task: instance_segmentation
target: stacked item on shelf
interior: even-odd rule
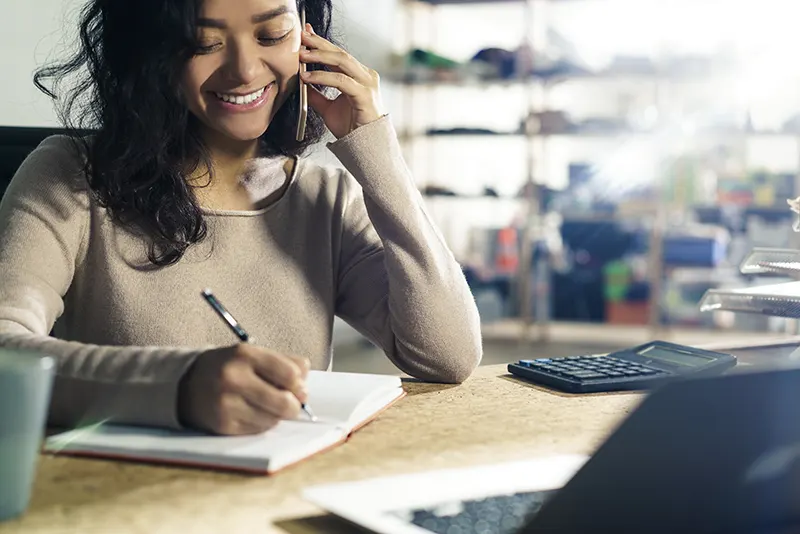
[[[663,262],[666,267],[716,267],[722,264],[727,256],[727,248],[730,241],[730,234],[727,229],[718,226],[702,225],[671,229],[663,239]]]
[[[548,32],[548,39],[553,43],[561,42],[562,46],[551,45],[546,53],[532,50],[527,42],[523,42],[516,49],[510,50],[497,47],[489,47],[478,50],[472,56],[469,61],[461,62],[422,48],[414,48],[403,56],[396,56],[394,60],[396,73],[392,76],[405,83],[465,83],[519,80],[529,78],[551,79],[561,77],[586,76],[596,74],[571,48],[571,44],[551,28]],[[648,61],[645,57],[641,61]]]
[[[752,251],[742,264],[740,270],[746,274],[763,274],[768,273],[784,275],[794,281],[732,289],[712,289],[705,294],[700,305],[701,311],[725,311],[749,313],[764,316],[800,319],[800,251],[788,249],[772,249],[760,248]]]
[[[717,190],[717,199],[720,204],[741,206],[755,209],[762,208],[779,208],[782,213],[786,213],[783,203],[783,199],[795,197],[795,173],[771,172],[766,170],[758,169],[750,172],[743,176],[723,176],[718,179]]]
[[[561,226],[561,238],[567,253],[568,267],[552,274],[552,305],[554,319],[569,321],[607,322],[609,305],[608,294],[613,295],[615,301],[624,300],[629,289],[624,276],[612,276],[612,289],[607,286],[607,267],[616,262],[627,264],[635,263],[635,258],[642,253],[643,238],[641,230],[609,217],[565,216]],[[649,292],[640,285],[635,283],[630,292],[631,302],[641,301],[641,295]],[[641,268],[634,271],[641,272]]]
[[[604,268],[605,288],[605,302],[606,322],[611,324],[632,325],[645,325],[649,323],[651,308],[650,287],[646,279],[645,269],[636,268],[637,262],[628,259],[609,262]],[[637,263],[642,265],[646,265],[646,260]]]
[[[510,226],[502,228],[472,228],[469,258],[462,262],[462,268],[479,310],[482,322],[489,323],[510,316],[513,309],[513,279],[519,267],[520,253],[519,233],[515,227]]]

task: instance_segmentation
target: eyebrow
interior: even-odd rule
[[[285,5],[273,9],[253,16],[251,19],[252,24],[257,24],[276,18],[289,12],[289,8]],[[225,21],[218,19],[200,18],[198,21],[198,26],[205,27],[224,29],[227,27]]]

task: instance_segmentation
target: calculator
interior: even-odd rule
[[[737,359],[733,355],[690,347],[662,341],[655,341],[635,347],[604,355],[593,355],[523,360],[508,365],[509,372],[534,383],[570,393],[588,393],[627,390],[646,390],[683,377],[719,374],[736,365]]]

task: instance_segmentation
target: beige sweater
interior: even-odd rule
[[[148,268],[145,241],[115,224],[89,195],[79,157],[66,137],[47,138],[22,164],[0,205],[0,346],[29,348],[55,356],[59,363],[51,403],[50,424],[71,426],[108,419],[121,423],[177,427],[176,402],[178,382],[202,348],[231,345],[237,340],[199,295],[203,288],[211,288],[259,345],[280,352],[310,357],[314,369],[330,369],[333,315],[340,316],[379,346],[402,371],[426,381],[458,382],[467,378],[483,356],[477,309],[459,267],[424,208],[405,163],[388,116],[328,146],[349,172],[323,168],[301,158],[281,199],[249,212],[206,211],[210,236],[175,265],[158,269]],[[252,186],[258,191],[258,172]],[[263,165],[275,173],[276,165]]]

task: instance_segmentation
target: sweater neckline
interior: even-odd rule
[[[293,169],[289,177],[283,193],[280,197],[262,207],[251,210],[225,210],[206,208],[201,207],[201,211],[205,215],[217,217],[252,217],[262,215],[276,206],[284,199],[295,182],[299,173],[299,168],[302,162],[301,157],[293,156],[294,162]]]

